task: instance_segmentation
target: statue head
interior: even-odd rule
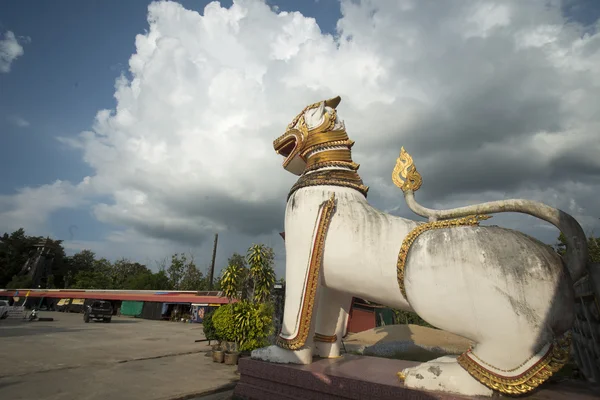
[[[341,97],[337,97],[307,106],[303,111],[294,118],[283,135],[276,139],[273,143],[275,151],[284,157],[283,167],[288,171],[296,175],[301,175],[305,170],[307,163],[307,159],[312,151],[325,144],[335,144],[351,146],[353,144],[346,135],[344,123],[337,117],[336,108],[341,101]]]

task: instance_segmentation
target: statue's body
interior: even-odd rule
[[[349,154],[352,145],[335,110],[340,100],[336,98],[307,107],[290,125],[284,135],[274,142],[275,149],[286,158],[283,167],[302,177],[289,193],[285,218],[286,268],[286,294],[283,326],[277,345],[254,351],[252,357],[280,363],[311,363],[313,356],[338,358],[352,296],[359,297],[392,307],[415,312],[432,325],[476,342],[473,350],[458,357],[443,357],[399,373],[409,387],[447,391],[469,395],[492,395],[491,388],[507,393],[526,393],[544,381],[565,362],[563,335],[570,329],[573,319],[573,281],[583,274],[586,259],[585,238],[580,226],[570,216],[543,204],[520,200],[493,203],[447,211],[427,210],[416,203],[412,194],[420,187],[420,178],[409,155],[403,151],[394,172],[394,182],[403,189],[409,208],[431,220],[426,224],[389,215],[370,206],[366,199],[367,187],[363,185]],[[502,211],[527,212],[563,228],[571,246],[565,264],[550,247],[519,232],[494,226],[485,227],[477,225],[483,214]]]

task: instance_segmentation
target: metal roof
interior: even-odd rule
[[[171,292],[149,291],[127,291],[81,290],[77,289],[73,290],[48,290],[18,289],[16,290],[0,290],[0,296],[13,297],[18,290],[18,297],[25,297],[28,291],[30,297],[39,298],[43,297],[52,298],[68,298],[110,300],[145,301],[167,303],[197,303],[226,304],[230,302],[226,297],[211,295],[202,295],[207,292]],[[217,294],[218,292],[209,292]]]

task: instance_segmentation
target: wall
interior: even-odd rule
[[[375,314],[373,309],[370,310],[359,306],[353,305],[351,310],[350,315],[348,326],[348,333],[355,333],[360,332],[371,329],[376,327]]]

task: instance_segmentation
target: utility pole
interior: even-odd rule
[[[216,253],[218,240],[218,232],[215,236],[213,252],[211,266],[209,276],[209,280],[208,291],[212,290],[213,286],[214,272]]]

